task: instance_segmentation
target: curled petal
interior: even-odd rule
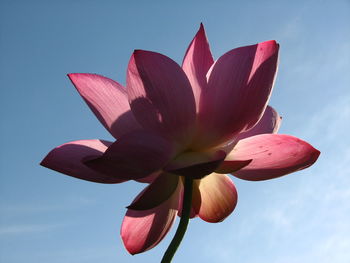
[[[264,112],[271,93],[277,69],[278,51],[279,45],[274,41],[267,41],[256,45],[248,46],[235,49],[228,52],[219,58],[210,69],[208,75],[208,88],[203,91],[201,97],[198,128],[196,139],[194,144],[196,148],[204,148],[217,145],[226,141],[234,136],[251,128],[258,122]]]
[[[68,76],[76,88],[79,93],[99,120],[112,135],[117,138],[131,131],[136,130],[141,128],[135,119],[130,109],[128,100],[125,88],[117,82],[108,78],[95,74],[73,73],[75,74],[68,74]]]
[[[118,178],[113,177],[94,171],[84,164],[84,161],[91,158],[95,158],[102,155],[106,150],[108,146],[113,143],[101,140],[81,140],[79,141],[75,141],[64,144],[50,151],[48,155],[44,158],[40,164],[43,166],[64,174],[80,179],[100,183],[118,183],[126,181]]]
[[[264,113],[262,117],[259,121],[254,127],[247,131],[242,133],[240,133],[236,139],[237,141],[242,139],[260,134],[262,134],[277,133],[281,124],[282,120],[282,118],[271,106],[267,106]]]
[[[213,173],[207,176],[200,180],[196,180],[195,183],[196,183],[200,193],[200,200],[199,217],[205,221],[213,223],[220,222],[224,220],[228,215],[230,215],[235,208],[237,203],[237,192],[235,187],[231,179],[226,175]]]
[[[192,138],[193,128],[196,115],[194,96],[188,79],[179,65],[169,58],[158,53],[148,51],[136,50],[130,60],[127,73],[127,87],[129,100],[131,109],[139,123],[146,129],[154,131],[163,135],[182,144],[188,144]]]
[[[147,187],[145,189],[142,193],[137,200],[135,200],[132,204],[127,207],[128,209],[137,210],[146,210],[154,208],[158,206],[169,198],[174,192],[178,186],[179,178],[178,176],[173,174],[167,173],[162,173]]]
[[[122,224],[121,231],[121,236],[125,247],[129,253],[134,254],[141,253],[154,247],[163,239],[170,229],[176,217],[179,199],[179,195],[180,183],[178,187],[169,199],[153,209],[140,211],[129,209],[128,210]]]
[[[285,175],[311,166],[317,159],[320,153],[319,151],[306,142],[295,137],[287,135],[271,134],[264,134],[246,138],[238,142],[238,143],[231,153],[227,156],[226,160],[241,160],[252,159],[251,163],[233,174],[235,176],[241,179],[255,181],[271,179]]]
[[[203,24],[201,24],[199,30],[190,44],[187,50],[183,61],[182,68],[186,74],[191,84],[195,99],[196,103],[197,111],[199,106],[200,97],[202,90],[207,87],[207,82],[206,75],[209,69],[214,62],[204,28]]]
[[[147,131],[141,130],[139,131],[132,132],[123,136],[111,145],[101,157],[87,161],[86,165],[97,171],[122,179],[135,180],[149,176],[162,168],[171,158],[173,154],[172,146],[166,139]]]

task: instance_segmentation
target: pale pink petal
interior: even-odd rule
[[[132,204],[127,207],[128,209],[137,210],[146,210],[154,208],[158,206],[169,198],[173,194],[176,189],[178,185],[179,180],[179,176],[173,174],[167,173],[162,173],[147,187],[144,190],[137,200],[135,200]]]
[[[117,138],[131,131],[136,130],[141,128],[135,119],[130,109],[125,88],[117,82],[105,77],[95,74],[90,74],[77,73],[73,74],[68,74],[68,76],[78,91],[95,115],[110,133],[116,138]]]
[[[277,133],[279,129],[282,119],[282,118],[271,106],[267,106],[264,113],[262,117],[256,125],[248,131],[240,133],[236,139],[237,141],[245,138],[260,134],[273,133]]]
[[[163,135],[182,144],[188,144],[192,138],[193,128],[196,116],[195,101],[191,86],[187,77],[179,65],[169,58],[158,53],[148,51],[136,50],[130,60],[127,73],[127,90],[131,109],[135,117],[142,126],[146,129],[154,131]]]
[[[237,192],[235,187],[232,181],[227,175],[213,173],[200,180],[196,181],[199,189],[200,195],[200,202],[199,217],[205,221],[213,223],[220,222],[224,220],[228,215],[230,215],[235,208],[237,203]]]
[[[224,142],[241,132],[247,131],[255,125],[261,117],[264,112],[271,93],[277,68],[278,52],[278,44],[274,41],[267,41],[256,45],[248,46],[235,49],[228,52],[218,59],[209,71],[208,82],[208,88],[203,91],[201,96],[199,122],[195,145],[196,148],[206,148],[210,146],[214,146]]]
[[[320,153],[319,151],[306,142],[295,137],[287,135],[269,134],[265,134],[261,135],[258,135],[241,140],[227,157],[226,160],[243,160],[252,159],[251,163],[233,174],[235,176],[242,179],[254,181],[271,179],[285,175],[311,166],[317,159]]]
[[[172,145],[165,139],[157,135],[147,131],[139,130],[127,134],[121,137],[109,147],[101,157],[87,161],[85,164],[97,171],[122,179],[134,180],[149,176],[155,172],[159,171],[173,156],[173,150]]]
[[[215,152],[206,154],[192,152],[190,153],[185,153],[181,155],[176,159],[171,161],[168,165],[163,168],[166,171],[177,175],[184,176],[188,176],[194,179],[199,179],[211,173],[216,170],[226,157],[226,153],[220,150]]]
[[[199,30],[190,44],[187,50],[183,61],[182,68],[186,74],[191,84],[195,99],[197,109],[198,111],[201,91],[207,87],[207,82],[206,75],[209,69],[214,62],[210,49],[207,37],[206,36],[203,24],[201,24]]]
[[[64,144],[54,149],[44,158],[40,164],[43,166],[64,174],[81,179],[94,182],[103,183],[119,183],[125,181],[115,177],[110,176],[94,171],[84,164],[84,161],[90,158],[95,158],[102,155],[106,150],[108,146],[113,143],[101,140],[81,140],[79,141],[75,141]]]
[[[128,210],[122,224],[121,231],[121,236],[125,247],[129,253],[134,254],[141,253],[154,247],[163,239],[170,229],[176,217],[179,199],[179,183],[177,189],[170,198],[157,207],[149,210],[138,211],[129,209]],[[142,193],[135,199],[136,201]]]

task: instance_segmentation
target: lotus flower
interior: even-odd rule
[[[127,71],[126,87],[111,79],[95,74],[68,74],[69,78],[95,115],[117,141],[113,142],[101,140],[83,140],[66,143],[54,149],[46,156],[41,165],[73,177],[99,183],[120,183],[130,179],[149,184],[129,206],[121,228],[121,236],[127,250],[132,254],[141,253],[157,245],[164,237],[171,227],[182,206],[184,177],[194,178],[191,217],[198,217],[207,222],[219,222],[225,219],[235,208],[237,201],[237,191],[228,174],[232,174],[241,179],[255,181],[276,178],[308,167],[316,161],[320,152],[304,141],[292,136],[276,134],[281,122],[281,117],[273,108],[267,105],[273,86],[277,69],[279,45],[274,41],[267,41],[254,45],[237,48],[226,53],[214,62],[202,24],[188,48],[181,67],[171,59],[161,54],[149,51],[135,50],[131,57]]]

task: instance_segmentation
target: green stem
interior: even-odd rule
[[[192,195],[193,183],[193,179],[189,177],[185,177],[184,186],[184,195],[182,209],[181,218],[176,232],[174,237],[171,242],[162,259],[161,263],[170,263],[178,248],[183,238],[188,226],[190,215],[192,204]]]

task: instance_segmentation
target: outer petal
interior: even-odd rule
[[[79,141],[75,141],[64,144],[52,150],[43,160],[40,164],[43,166],[64,174],[81,179],[94,182],[103,183],[119,183],[125,181],[118,178],[113,177],[102,174],[91,169],[84,164],[84,161],[88,158],[95,158],[102,155],[106,150],[108,146],[113,143],[105,141],[99,140],[81,140]]]
[[[122,179],[135,180],[141,178],[146,177],[159,170],[172,158],[173,152],[172,146],[166,139],[147,131],[140,130],[129,133],[123,136],[110,146],[102,156],[92,160],[88,160],[85,164],[97,171]]]
[[[170,198],[170,197],[174,192],[177,188],[179,180],[179,177],[176,175],[168,173],[162,173],[147,187],[144,190],[137,200],[135,200],[132,204],[127,207],[128,209],[137,210],[146,210],[154,208],[158,206],[165,201]]]
[[[292,136],[287,135],[267,134],[263,134],[240,140],[232,152],[227,156],[226,160],[243,160],[252,159],[251,163],[240,170],[234,173],[235,176],[242,179],[254,181],[271,179],[291,173],[311,166],[317,159],[320,153],[319,151],[306,142]]]
[[[207,37],[206,36],[203,24],[201,23],[199,30],[190,44],[186,52],[183,62],[182,67],[188,78],[191,84],[195,99],[196,103],[197,110],[198,112],[199,106],[200,96],[203,88],[204,90],[207,86],[207,82],[206,75],[209,69],[212,65],[215,62],[211,53]]]
[[[256,125],[248,131],[240,133],[236,139],[237,141],[242,139],[260,134],[262,134],[277,133],[281,124],[282,120],[282,118],[271,106],[267,106],[264,113],[262,117]]]
[[[207,176],[200,180],[196,180],[195,183],[196,183],[200,193],[200,202],[199,217],[205,221],[213,223],[220,222],[224,220],[228,215],[230,215],[235,208],[237,203],[237,192],[235,187],[233,183],[230,178],[226,175],[213,173]]]
[[[78,91],[95,115],[110,133],[116,138],[118,138],[124,134],[134,130],[141,129],[134,117],[130,109],[125,88],[118,83],[108,78],[94,74],[87,74],[78,73],[74,74],[68,74],[68,76]]]
[[[134,254],[140,253],[150,249],[157,245],[169,231],[173,223],[176,216],[179,199],[179,194],[180,184],[178,184],[178,188],[169,199],[157,207],[149,210],[138,211],[129,209],[127,212],[122,224],[121,231],[121,236],[125,246],[129,253]]]
[[[174,61],[167,57],[158,53],[148,51],[136,50],[130,60],[127,73],[127,87],[130,104],[131,109],[139,123],[146,129],[152,130],[183,144],[187,144],[192,138],[192,131],[196,115],[194,96],[188,79],[183,71]]]
[[[202,93],[200,106],[199,125],[199,130],[197,135],[196,148],[202,148],[217,145],[240,133],[250,129],[258,122],[264,112],[271,93],[277,68],[278,50],[278,44],[274,41],[268,41],[256,45],[248,46],[235,49],[230,51],[219,58],[209,71],[208,82],[208,88]]]

